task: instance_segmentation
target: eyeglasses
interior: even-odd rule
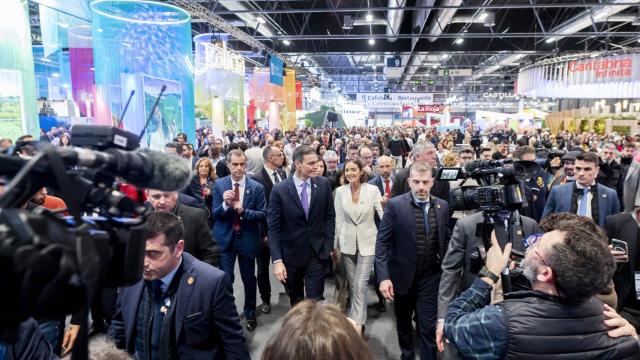
[[[533,234],[528,237],[524,240],[524,245],[526,250],[530,250],[533,251],[536,256],[548,266],[551,268],[553,268],[547,260],[535,249],[535,245],[539,243],[540,240],[544,234],[540,233],[536,234]]]

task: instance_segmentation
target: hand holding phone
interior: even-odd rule
[[[611,253],[614,258],[615,262],[628,262],[628,246],[626,242],[622,240],[616,239],[611,239],[611,245],[609,246]]]

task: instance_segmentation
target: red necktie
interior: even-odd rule
[[[234,211],[233,230],[237,232],[239,232],[241,227],[241,223],[240,214]],[[239,185],[239,183],[235,183],[234,186],[234,204],[240,200]]]
[[[390,183],[389,179],[386,179],[385,182],[385,195],[388,199],[390,196]]]

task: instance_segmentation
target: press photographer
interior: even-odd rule
[[[445,351],[444,358],[456,359],[455,350],[449,346],[445,347],[443,329],[444,317],[450,304],[461,292],[470,287],[483,265],[486,253],[490,246],[489,236],[494,229],[503,243],[514,242],[514,247],[520,254],[524,253],[524,238],[537,232],[537,226],[534,220],[525,216],[520,216],[518,211],[526,202],[522,195],[524,178],[530,178],[538,167],[532,162],[519,162],[509,167],[504,166],[503,162],[477,160],[466,164],[465,169],[442,169],[439,176],[451,171],[455,172],[454,178],[472,178],[481,186],[465,188],[464,184],[451,191],[449,204],[453,210],[478,209],[482,211],[462,218],[456,223],[446,254],[442,262],[442,275],[439,287],[438,304],[438,322],[436,334],[436,343],[440,352]]]
[[[594,297],[607,285],[615,269],[613,259],[598,233],[593,233],[573,221],[559,222],[554,231],[529,238],[527,242],[528,248],[522,265],[525,275],[534,287],[532,291],[517,292],[505,295],[505,301],[489,306],[492,286],[498,281],[498,276],[508,265],[512,248],[510,243],[501,248],[494,233],[482,277],[474,281],[473,285],[451,304],[445,317],[444,330],[447,338],[464,358],[500,359],[507,358],[530,359],[559,357],[587,359],[637,359],[640,347],[635,329],[612,309]]]

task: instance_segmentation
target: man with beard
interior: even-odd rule
[[[583,151],[570,151],[561,158],[563,164],[563,168],[561,172],[556,175],[550,183],[549,188],[549,192],[554,186],[568,183],[575,180],[574,170],[575,172],[575,162],[576,156]]]
[[[507,358],[555,358],[560,354],[567,358],[593,359],[614,358],[619,359],[636,357],[640,349],[635,329],[611,308],[595,297],[608,283],[615,269],[613,259],[599,233],[592,232],[571,221],[557,223],[556,230],[543,234],[537,234],[527,239],[527,250],[522,266],[525,275],[532,285],[533,291],[515,292],[505,295],[505,301],[490,305],[492,287],[499,279],[499,275],[508,264],[511,253],[511,243],[506,244],[504,250],[500,248],[496,236],[492,234],[492,245],[487,254],[486,263],[473,285],[452,303],[445,316],[444,329],[446,337],[464,358],[500,359]]]
[[[623,148],[620,159],[620,164],[622,171],[622,180],[626,179],[626,176],[629,170],[629,168],[633,160],[633,156],[635,149],[635,144],[632,142],[626,142]]]

